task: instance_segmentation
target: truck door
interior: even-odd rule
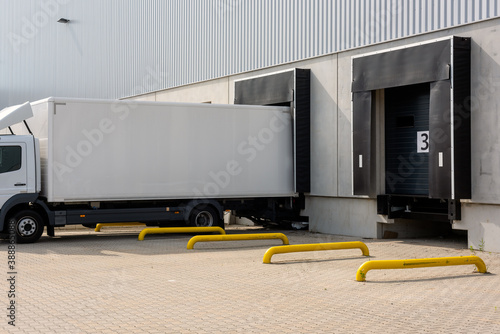
[[[0,143],[0,209],[8,199],[17,194],[27,192],[27,170],[26,143]]]

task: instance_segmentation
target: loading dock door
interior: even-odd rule
[[[413,195],[423,195],[428,196],[429,192],[429,117],[430,85],[426,83],[385,89],[385,138],[386,194]]]
[[[294,124],[295,191],[299,193],[306,193],[310,192],[310,87],[310,70],[296,68],[287,71],[241,80],[235,82],[235,93],[234,104],[288,106],[292,106],[292,116]]]
[[[470,60],[471,39],[466,37],[451,36],[444,39],[407,47],[356,56],[352,58],[353,79],[352,84],[352,153],[353,195],[391,195],[404,194],[412,187],[415,196],[437,199],[471,199],[471,188],[470,81]],[[404,96],[414,93],[411,87],[423,92],[423,88],[414,88],[420,85],[426,85],[428,93],[428,127],[411,135],[415,138],[412,151],[418,149],[416,139],[420,140],[422,150],[426,151],[426,140],[429,141],[428,153],[421,152],[413,158],[418,159],[427,155],[427,176],[416,178],[417,169],[404,170],[405,164],[397,160],[400,155],[404,158],[411,158],[411,151],[395,151],[385,162],[393,165],[384,167],[385,172],[390,171],[404,178],[383,194],[375,177],[383,173],[371,162],[376,161],[377,154],[383,154],[384,147],[377,147],[373,144],[377,134],[376,118],[369,116],[374,114],[373,92],[382,89],[389,93],[389,98],[385,98],[386,107],[399,109],[398,104],[404,103]],[[399,143],[405,135],[409,135],[409,130],[403,128],[412,126],[411,114],[394,119],[393,129],[397,134],[384,139],[388,142]],[[421,186],[425,183],[427,177],[427,187]],[[398,95],[403,100],[398,103]]]

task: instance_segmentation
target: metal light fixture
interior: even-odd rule
[[[70,22],[70,20],[65,18],[61,18],[56,22],[60,23],[64,23],[65,24]]]

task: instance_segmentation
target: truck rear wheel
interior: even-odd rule
[[[36,212],[31,210],[23,210],[14,215],[9,221],[9,224],[14,224],[13,230],[16,234],[16,239],[17,243],[31,243],[35,242],[40,238],[42,234],[44,229],[44,225],[42,217]]]
[[[223,226],[223,224],[216,209],[211,206],[200,206],[193,209],[190,214],[189,222],[191,226],[200,227]]]

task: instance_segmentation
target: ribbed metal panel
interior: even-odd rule
[[[500,16],[498,0],[410,0],[406,1],[384,0],[275,0],[216,0],[212,1],[192,0],[106,0],[71,1],[67,0],[15,0],[0,3],[0,106],[41,98],[51,95],[80,97],[113,98],[135,95],[325,54]],[[61,16],[72,21],[67,24],[56,23]]]

